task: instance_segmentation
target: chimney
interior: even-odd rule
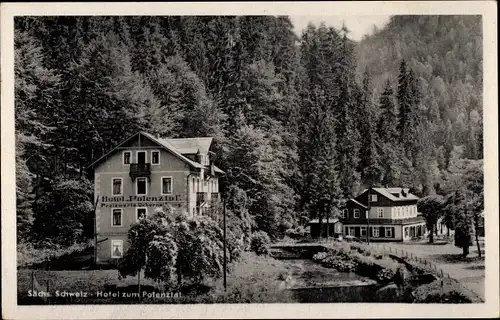
[[[403,197],[407,197],[409,189],[405,188],[402,188],[402,189],[401,193]]]

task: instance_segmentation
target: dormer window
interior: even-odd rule
[[[341,212],[341,218],[346,218],[348,215],[348,209],[343,209]]]
[[[360,217],[360,210],[358,209],[354,209],[353,214],[354,212],[354,218],[356,218],[356,219]]]

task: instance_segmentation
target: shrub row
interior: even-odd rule
[[[442,288],[440,281],[434,281],[432,283],[420,286],[413,291],[414,301],[416,303],[472,303],[471,299],[464,294],[458,284],[453,285],[451,284],[445,284]]]
[[[395,274],[396,269],[386,268],[379,265],[374,261],[377,259],[370,257],[364,250],[362,253],[358,252],[353,252],[349,253],[339,248],[335,248],[324,252],[319,252],[313,256],[313,261],[317,262],[328,268],[333,268],[341,272],[355,272],[361,275],[375,279],[381,282],[387,282],[392,280]]]
[[[73,255],[77,254],[87,249],[90,249],[93,245],[91,241],[84,243],[76,243],[71,246],[67,247],[62,247],[53,245],[49,247],[42,248],[38,248],[29,243],[21,243],[17,244],[17,266],[23,268],[28,267],[56,259],[65,257],[69,257]]]

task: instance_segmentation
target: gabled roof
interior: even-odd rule
[[[212,143],[213,139],[212,137],[198,137],[196,138],[185,138],[165,139],[161,139],[168,141],[172,145],[182,154],[195,154],[199,152],[203,154],[208,154],[210,147]]]
[[[165,139],[157,138],[150,134],[146,132],[141,131],[134,134],[121,142],[114,148],[104,155],[92,163],[89,167],[94,167],[107,158],[110,154],[114,153],[117,148],[123,145],[135,137],[140,134],[144,136],[165,149],[178,158],[191,166],[195,168],[207,168],[201,164],[191,160],[183,155],[169,140],[178,140],[176,139]],[[222,170],[214,166],[215,171],[220,173],[224,173]],[[201,139],[206,139],[205,137]]]
[[[399,201],[416,200],[420,199],[418,197],[412,194],[408,191],[407,192],[408,189],[399,187],[393,187],[389,188],[372,188],[372,191],[373,190],[387,198],[392,201],[398,202]],[[405,189],[406,195],[407,196],[403,196],[402,193],[403,189]],[[368,189],[364,189],[361,193],[360,195],[365,193]],[[398,197],[392,194],[395,193],[399,194],[399,197]]]
[[[175,147],[175,146],[170,143],[169,144],[169,140],[160,138],[156,138],[150,134],[145,132],[141,132],[141,135],[142,134],[153,141],[162,146],[180,159],[184,161],[192,166],[196,168],[206,168],[201,164],[191,160],[183,155]]]
[[[368,207],[363,204],[352,198],[348,200],[348,202],[351,201],[357,204],[358,205],[364,207],[362,208],[366,208]]]
[[[329,223],[335,223],[339,222],[339,219],[335,218],[331,218],[330,220],[329,218]],[[309,224],[314,223],[319,223],[319,219],[315,218],[317,219],[313,219],[309,221]],[[325,218],[323,218],[322,221],[322,223],[327,223],[327,219]]]

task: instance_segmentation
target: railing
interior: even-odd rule
[[[196,201],[197,205],[201,204],[201,203],[209,201],[208,200],[208,193],[206,192],[197,192],[196,196]]]
[[[214,201],[220,201],[220,195],[221,194],[212,192],[211,195],[211,200]]]
[[[431,273],[437,276],[442,288],[444,284],[457,286],[461,288],[473,302],[484,302],[484,298],[476,292],[465,286],[458,280],[454,278],[453,279],[449,273],[444,272],[442,268],[437,264],[420,257],[414,253],[408,252],[401,248],[393,247],[389,245],[371,242],[370,244],[362,243],[355,244],[354,246],[362,246],[369,249],[371,252],[375,252],[379,254],[399,257],[408,263],[413,265],[417,263],[427,272]]]
[[[374,224],[406,224],[420,222],[426,222],[425,218],[421,217],[422,216],[416,216],[418,217],[414,217],[399,219],[377,218],[371,218],[369,219],[370,225]],[[367,219],[363,217],[358,219],[350,218],[340,218],[341,222],[346,223],[353,223],[355,224],[360,223],[362,224],[367,223],[368,219]]]
[[[133,180],[134,180],[138,177],[145,177],[150,178],[151,172],[150,167],[150,163],[141,163],[143,164],[135,163],[131,163],[130,166],[130,170],[129,174],[132,179]]]

